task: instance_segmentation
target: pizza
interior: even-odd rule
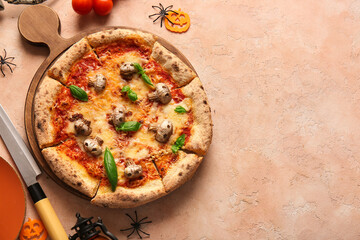
[[[34,100],[34,124],[38,144],[43,156],[53,172],[60,180],[90,198],[93,204],[105,207],[120,208],[127,208],[139,206],[163,196],[177,188],[191,178],[200,164],[209,147],[212,137],[212,126],[211,113],[206,94],[200,80],[194,71],[158,41],[156,36],[141,31],[125,29],[111,29],[88,35],[73,45],[60,56],[51,66],[37,88]]]

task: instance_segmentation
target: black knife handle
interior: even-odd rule
[[[35,203],[45,198],[46,198],[46,196],[44,192],[39,183],[35,183],[35,184],[29,186],[28,189],[29,192],[34,203]]]

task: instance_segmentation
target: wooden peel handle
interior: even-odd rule
[[[35,207],[49,235],[52,240],[67,240],[68,238],[66,233],[52,206],[48,199],[44,193],[41,187],[38,183],[36,183],[28,187],[29,192],[34,202]]]

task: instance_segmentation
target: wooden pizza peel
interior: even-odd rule
[[[25,129],[31,150],[37,162],[41,167],[43,171],[47,173],[55,182],[72,193],[85,199],[91,200],[89,197],[72,188],[63,182],[54,174],[44,158],[43,157],[36,138],[34,122],[34,111],[33,106],[35,93],[39,85],[46,73],[48,69],[59,56],[67,49],[82,38],[92,33],[108,29],[112,29],[119,28],[137,30],[148,32],[139,29],[120,26],[115,27],[113,26],[102,27],[81,32],[74,36],[68,39],[63,38],[59,33],[60,29],[60,20],[56,12],[47,6],[41,5],[27,7],[20,15],[18,21],[18,28],[21,35],[28,41],[33,44],[46,46],[49,48],[50,52],[48,56],[44,61],[36,72],[30,84],[26,98],[25,105],[24,120],[25,118]],[[164,39],[155,35],[157,37],[157,41],[178,57],[192,69],[196,73],[195,69],[193,67],[183,54],[171,44]]]

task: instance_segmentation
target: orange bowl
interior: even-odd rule
[[[0,230],[0,239],[5,240],[9,239],[10,240],[17,239],[24,221],[26,206],[24,188],[20,179],[20,177],[11,165],[2,158],[0,156],[0,189],[1,193],[0,198],[0,226],[2,226],[2,230]]]

